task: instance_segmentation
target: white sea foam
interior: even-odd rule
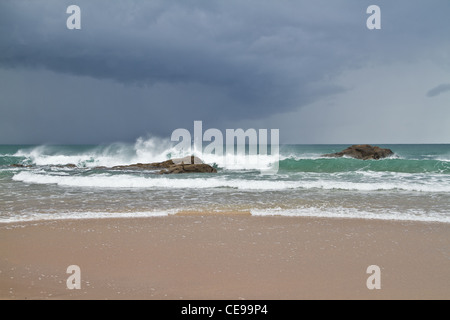
[[[65,220],[95,219],[128,218],[141,218],[160,217],[164,217],[178,213],[176,210],[168,210],[166,211],[159,211],[137,212],[62,212],[50,214],[48,213],[23,213],[19,215],[15,215],[10,217],[0,217],[0,223],[28,222],[33,221]]]
[[[279,208],[271,209],[254,209],[250,211],[253,216],[275,216],[298,217],[313,217],[334,218],[357,219],[395,220],[402,221],[438,222],[443,223],[450,223],[450,216],[446,216],[441,214],[434,214],[416,209],[412,209],[401,212],[397,212],[391,209],[382,209],[375,211],[365,211],[354,208],[335,207],[333,208],[308,207],[306,208],[284,209]]]
[[[13,180],[27,183],[44,184],[54,184],[62,186],[75,187],[114,188],[144,188],[148,189],[155,188],[183,189],[232,188],[243,190],[273,190],[304,189],[312,189],[366,191],[399,190],[427,192],[450,192],[450,184],[447,179],[443,179],[425,183],[418,181],[406,181],[354,182],[338,180],[294,181],[286,181],[265,179],[231,178],[224,176],[215,177],[195,178],[183,176],[172,177],[168,177],[156,175],[138,176],[127,174],[111,174],[107,173],[88,176],[80,176],[54,175],[50,173],[26,171],[22,171],[13,176]]]
[[[436,158],[436,160],[444,162],[450,162],[450,155],[446,156],[443,156]]]
[[[443,214],[427,212],[419,209],[407,209],[401,212],[391,209],[381,209],[370,211],[361,210],[357,208],[331,207],[306,207],[302,208],[294,208],[286,209],[282,208],[262,209],[250,209],[251,216],[270,216],[293,217],[307,217],[330,218],[353,219],[388,220],[401,221],[433,222],[444,223],[450,223],[450,216]],[[19,215],[0,217],[0,224],[6,223],[41,221],[66,220],[103,219],[130,218],[140,218],[165,217],[177,214],[180,210],[173,209],[171,210],[147,211],[143,212],[69,212],[47,213],[33,212],[35,213],[22,213]]]
[[[450,216],[439,214],[435,214],[427,212],[423,212],[417,209],[410,209],[403,212],[397,212],[390,209],[379,210],[371,212],[361,210],[354,208],[347,208],[339,207],[333,208],[311,207],[306,208],[284,209],[280,208],[270,209],[250,209],[251,216],[270,216],[293,217],[307,217],[330,218],[353,219],[387,220],[402,221],[432,222],[445,223],[450,223]],[[4,216],[0,218],[0,224],[5,224],[23,222],[65,220],[104,219],[131,218],[141,218],[164,217],[177,214],[179,210],[163,210],[159,211],[135,212],[76,212],[42,213],[37,212],[33,213],[25,213],[8,217]]]
[[[110,167],[118,165],[124,165],[136,163],[147,163],[167,160],[170,154],[174,151],[171,146],[170,141],[157,138],[151,138],[147,139],[139,138],[134,145],[117,143],[107,146],[101,146],[75,154],[64,154],[64,151],[58,149],[58,147],[50,146],[39,146],[30,150],[26,149],[17,151],[13,156],[20,157],[25,157],[27,161],[39,166],[61,165],[74,164],[80,167],[92,167],[101,166]]]
[[[39,146],[32,149],[26,149],[20,150],[13,156],[20,157],[24,157],[26,163],[31,163],[37,166],[52,166],[74,164],[80,167],[92,168],[101,166],[110,167],[121,165],[127,165],[139,163],[146,163],[159,162],[175,158],[181,158],[190,154],[181,153],[173,144],[170,140],[153,137],[147,139],[139,138],[134,145],[117,143],[107,146],[100,146],[93,149],[75,154],[64,154],[64,152],[53,146]],[[193,152],[193,154],[199,157],[206,163],[215,164],[221,168],[228,170],[261,170],[270,168],[272,164],[278,160],[278,155],[257,155],[253,156],[243,155],[228,155],[202,154],[198,152]]]
[[[269,181],[247,180],[219,178],[168,178],[159,176],[145,177],[124,174],[118,175],[101,174],[89,176],[67,176],[51,175],[24,171],[14,175],[13,180],[29,183],[44,184],[56,184],[61,186],[82,187],[115,188],[153,188],[188,189],[225,188],[233,188],[247,190],[281,190],[301,187],[301,182],[291,181]]]

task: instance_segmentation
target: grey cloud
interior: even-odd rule
[[[166,134],[164,127],[190,126],[193,120],[205,120],[218,127],[223,120],[264,118],[274,114],[292,111],[326,97],[345,92],[346,88],[332,82],[336,76],[347,70],[373,63],[393,62],[406,56],[413,61],[422,57],[434,58],[435,47],[449,47],[446,33],[450,25],[445,8],[450,6],[448,0],[435,0],[413,5],[408,1],[376,1],[382,10],[382,30],[371,32],[365,27],[366,9],[373,1],[324,1],[233,0],[127,1],[48,0],[42,1],[0,0],[0,78],[16,73],[26,77],[31,75],[41,82],[42,101],[35,102],[29,94],[18,98],[10,91],[0,89],[3,98],[13,104],[21,100],[21,108],[38,108],[49,116],[41,118],[43,130],[51,136],[49,123],[67,122],[72,134],[78,129],[68,121],[69,110],[52,113],[52,105],[64,100],[64,83],[78,89],[77,101],[91,111],[91,116],[83,118],[77,115],[78,123],[86,128],[86,138],[98,128],[105,129],[104,137],[114,139],[120,134],[107,126],[113,125],[122,130],[121,136],[137,134],[146,130]],[[75,3],[82,9],[82,30],[66,30],[66,7]],[[26,92],[31,83],[17,78],[15,84]],[[97,88],[87,88],[85,83],[92,81]],[[141,121],[140,112],[153,120]],[[77,108],[66,102],[62,108]],[[9,120],[2,116],[0,126]],[[8,109],[2,102],[0,112]],[[410,21],[421,21],[417,27]],[[103,105],[104,95],[110,96]]]
[[[450,84],[441,84],[429,90],[426,95],[428,97],[434,97],[439,95],[448,91],[450,91]]]
[[[322,79],[337,73],[361,59],[353,52],[358,41],[364,43],[363,33],[350,35],[335,28],[328,28],[327,20],[346,29],[357,25],[360,7],[327,2],[313,6],[303,0],[282,5],[275,1],[152,1],[148,2],[136,1],[119,2],[103,1],[77,1],[82,11],[82,31],[70,31],[65,28],[65,8],[70,2],[52,1],[31,3],[16,0],[6,2],[1,10],[5,19],[0,46],[0,65],[6,66],[42,67],[58,72],[104,79],[111,79],[128,84],[183,83],[195,83],[218,88],[234,102],[228,107],[226,112],[217,111],[223,116],[253,117],[292,109],[307,104],[321,96],[334,93],[336,88],[331,89],[327,83],[320,89]],[[308,88],[312,83],[317,89],[311,93]],[[337,19],[335,12],[341,12]]]

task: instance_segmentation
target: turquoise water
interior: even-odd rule
[[[218,167],[218,174],[159,175],[149,172],[126,170],[119,171],[97,168],[138,163],[149,163],[178,156],[170,144],[160,141],[148,140],[130,144],[116,144],[101,146],[0,146],[0,222],[52,219],[118,217],[164,216],[182,210],[219,211],[249,211],[254,215],[310,216],[450,222],[450,145],[379,145],[392,149],[396,155],[387,159],[365,161],[347,158],[323,158],[322,154],[335,152],[345,149],[349,145],[281,145],[279,158],[268,157],[256,163],[246,163],[242,157],[235,162],[229,163],[214,155],[205,156],[204,161]],[[279,160],[279,168],[276,174],[264,175],[259,169],[272,166]],[[28,165],[32,167],[11,167],[15,164]],[[64,167],[68,164],[74,164],[76,168]]]

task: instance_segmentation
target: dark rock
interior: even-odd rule
[[[77,165],[73,164],[68,164],[64,165],[56,165],[52,167],[63,168],[77,168]]]
[[[115,166],[110,169],[117,170],[153,170],[151,171],[161,170],[157,173],[164,174],[191,173],[216,173],[217,171],[215,168],[207,164],[204,164],[202,160],[197,157],[191,156],[183,158],[173,159],[161,162],[145,164],[140,163],[136,164],[120,166]]]
[[[164,167],[159,164],[155,164],[151,163],[152,164],[145,164],[140,163],[136,164],[119,166],[115,166],[110,169],[117,170],[156,170],[162,167]]]
[[[394,154],[392,150],[388,149],[384,149],[377,146],[365,145],[354,145],[349,147],[343,151],[331,154],[325,154],[321,156],[326,157],[341,157],[345,156],[363,160],[372,160],[372,159],[376,160],[388,157]]]
[[[172,160],[174,164],[203,164],[203,161],[199,158],[192,155],[193,156],[188,156],[183,158],[173,159]]]
[[[217,173],[217,170],[213,167],[207,164],[178,164],[180,165],[175,165],[171,166],[167,169],[162,170],[158,173],[163,174],[169,174],[190,173]]]
[[[171,166],[175,165],[175,164],[172,160],[168,160],[163,162],[157,163],[151,163],[145,164],[139,163],[130,165],[116,166],[115,166],[110,169],[119,170],[128,170],[126,169],[133,170],[157,170],[163,168],[168,168]]]
[[[10,165],[10,167],[19,168],[30,168],[33,166],[29,165],[17,164],[14,164]]]

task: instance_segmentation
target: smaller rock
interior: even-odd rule
[[[394,154],[392,150],[388,149],[384,149],[377,146],[365,145],[354,145],[349,147],[343,151],[331,154],[325,154],[321,156],[326,157],[341,157],[346,156],[351,157],[357,159],[365,160],[369,160],[373,159],[376,160],[388,157]]]

